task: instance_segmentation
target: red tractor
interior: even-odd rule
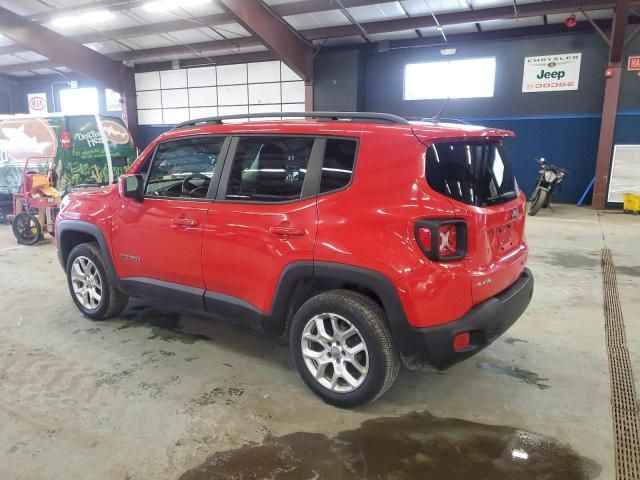
[[[52,157],[31,157],[26,160],[19,193],[15,194],[13,198],[13,209],[14,217],[12,223],[13,232],[19,244],[33,245],[43,238],[45,232],[51,235],[55,236],[55,218],[58,212],[61,199],[60,193],[52,185],[53,181]]]

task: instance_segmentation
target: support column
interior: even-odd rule
[[[610,78],[606,79],[604,100],[596,166],[594,189],[592,204],[592,208],[597,209],[601,209],[605,208],[609,175],[614,139],[614,132],[615,128],[622,69],[621,64],[608,66],[612,74]]]
[[[612,23],[612,29],[609,49],[608,68],[612,74],[606,80],[605,91],[596,167],[592,209],[603,209],[606,204],[607,191],[613,146],[618,102],[621,78],[623,50],[625,43],[625,30],[628,23],[629,9],[629,0],[617,0]]]
[[[123,120],[134,137],[137,135],[138,125],[138,120],[137,105],[134,73],[132,68],[127,67],[123,67],[122,74],[122,86],[120,92],[122,104],[122,114]]]
[[[305,112],[309,112],[314,110],[313,83],[312,81],[311,81],[305,81]]]

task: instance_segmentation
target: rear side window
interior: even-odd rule
[[[321,176],[320,193],[324,193],[340,189],[346,187],[350,182],[352,177],[356,154],[357,142],[353,140],[333,139],[328,139],[326,144],[322,172]]]
[[[458,201],[471,205],[482,207],[506,202],[518,196],[517,185],[510,165],[501,142],[478,141],[480,142],[457,142],[435,143],[428,148],[426,158],[426,177],[429,184],[436,191]]]
[[[314,139],[310,137],[246,137],[239,139],[231,168],[225,199],[234,200],[269,202],[279,202],[300,199]]]

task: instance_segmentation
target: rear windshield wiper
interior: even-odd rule
[[[495,203],[501,200],[507,200],[517,198],[518,194],[514,191],[510,191],[501,194],[489,197],[486,200],[487,203]]]

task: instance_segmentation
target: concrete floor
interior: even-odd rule
[[[7,225],[0,228],[0,479],[127,479],[220,478],[252,470],[257,479],[274,473],[267,447],[297,465],[280,465],[274,478],[339,478],[334,461],[317,464],[319,458],[328,458],[345,445],[357,445],[359,457],[348,478],[424,478],[409,471],[440,471],[429,478],[459,478],[456,472],[469,462],[466,478],[542,478],[539,468],[548,459],[554,474],[544,478],[614,478],[612,421],[610,412],[608,367],[605,349],[599,255],[605,245],[613,250],[635,373],[640,375],[640,326],[633,314],[640,311],[639,289],[640,273],[640,217],[561,206],[528,219],[528,237],[531,248],[530,266],[536,278],[536,290],[529,311],[500,339],[475,357],[442,373],[402,372],[392,390],[375,404],[356,411],[343,411],[325,405],[307,390],[290,362],[285,343],[199,318],[153,309],[141,301],[132,301],[121,319],[94,323],[82,317],[73,305],[51,241],[34,247],[17,246]],[[531,442],[530,460],[512,465],[500,450]],[[410,438],[415,442],[411,468],[391,446]],[[573,462],[575,469],[563,475],[562,469]],[[494,436],[499,447],[487,447]]]

